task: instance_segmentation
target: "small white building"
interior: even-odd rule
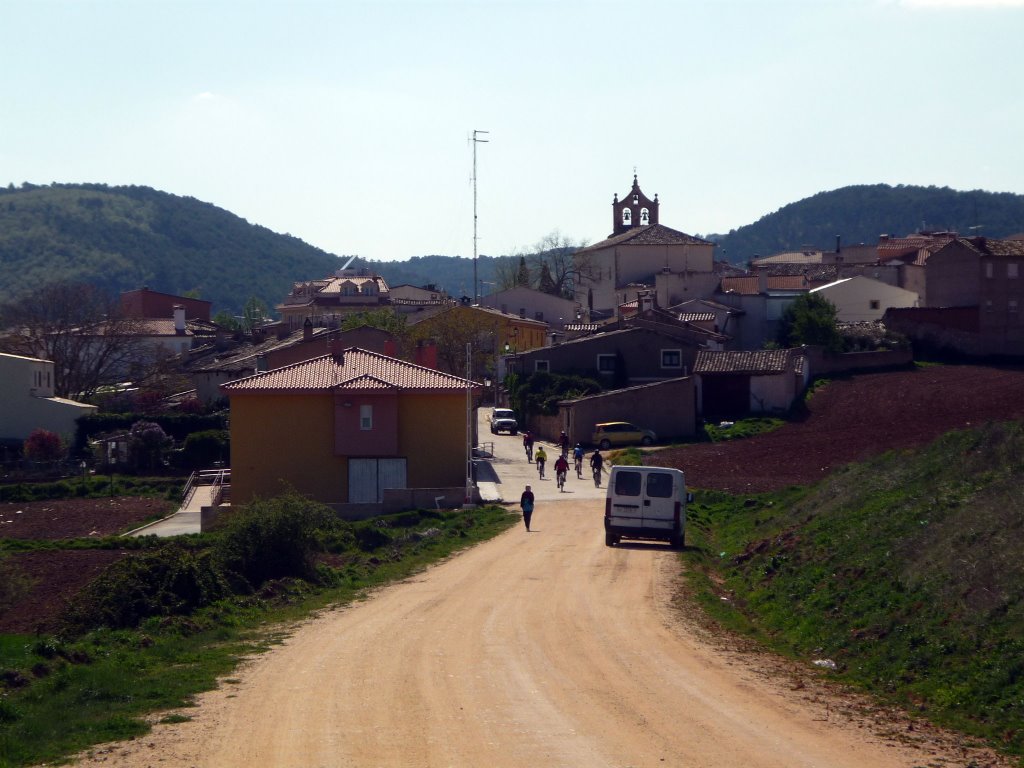
[[[887,309],[914,307],[919,305],[918,293],[862,276],[857,276],[843,279],[812,289],[809,293],[825,298],[836,307],[838,322],[859,322],[880,320]]]
[[[23,441],[36,429],[44,429],[68,438],[73,437],[76,429],[76,420],[81,416],[95,412],[98,407],[54,396],[54,363],[43,359],[0,353],[0,441]]]

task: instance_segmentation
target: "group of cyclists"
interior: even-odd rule
[[[554,464],[557,485],[560,491],[564,490],[565,483],[569,468],[568,458],[569,452],[569,439],[566,432],[562,430],[558,441],[559,455]],[[534,435],[528,430],[523,432],[523,443],[528,463],[535,461],[540,479],[544,479],[544,470],[547,459],[543,446],[539,446],[534,454]],[[595,486],[600,486],[604,460],[598,449],[595,449],[588,460],[594,478]],[[577,477],[582,478],[584,450],[581,444],[577,443],[572,452]]]

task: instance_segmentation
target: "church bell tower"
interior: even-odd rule
[[[658,224],[658,211],[659,203],[657,193],[652,201],[643,194],[639,187],[635,172],[631,191],[620,201],[616,193],[613,199],[613,226],[612,237],[622,234],[634,228]]]

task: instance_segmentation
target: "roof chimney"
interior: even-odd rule
[[[837,233],[836,238],[836,242],[835,251],[837,254],[840,253],[841,249],[841,237]]]
[[[329,347],[329,352],[332,356],[336,364],[340,366],[344,365],[344,352],[343,343],[341,339],[335,336],[330,339],[328,347]]]
[[[313,333],[313,328],[311,320],[308,316],[303,325],[303,342],[307,342],[311,341]]]
[[[415,363],[420,366],[436,370],[438,369],[438,363],[437,346],[432,340],[427,342],[418,344],[415,351]]]
[[[185,308],[181,305],[173,305],[173,313],[175,333],[182,336],[185,332]]]

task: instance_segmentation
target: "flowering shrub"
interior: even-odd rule
[[[42,429],[35,429],[24,442],[23,447],[25,457],[33,461],[44,462],[52,462],[60,460],[65,454],[65,448],[58,434]]]

